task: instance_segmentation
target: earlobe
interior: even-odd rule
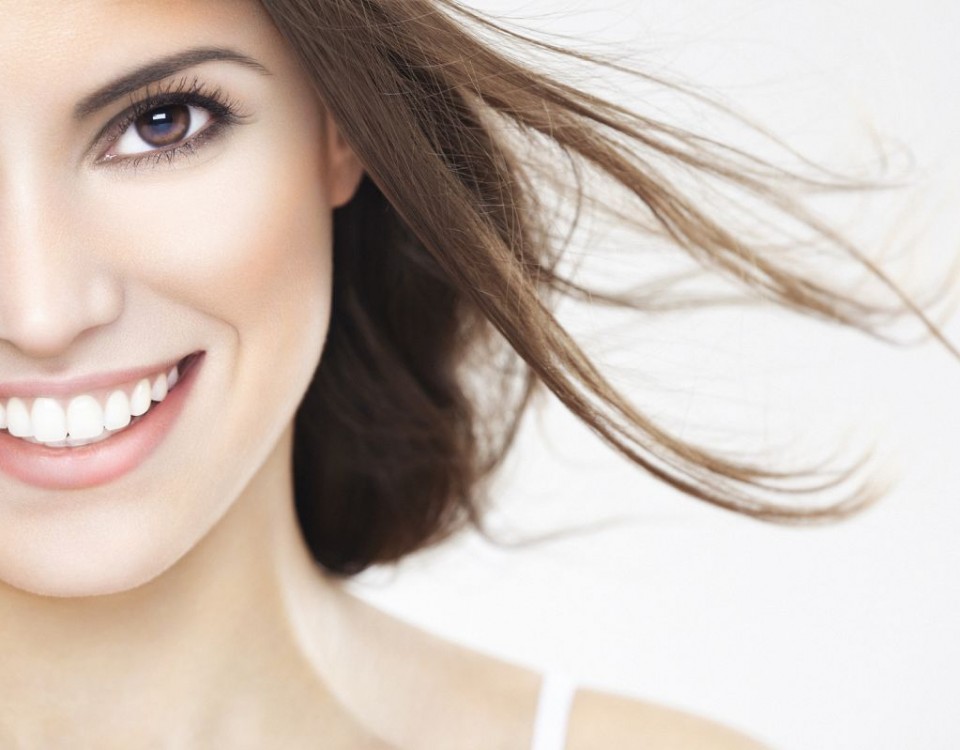
[[[327,128],[329,183],[329,195],[332,208],[339,208],[350,201],[358,188],[364,172],[362,163],[350,145],[346,142],[332,118],[327,114]]]

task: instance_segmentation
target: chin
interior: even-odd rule
[[[183,556],[183,552],[162,544],[156,539],[142,538],[128,533],[127,538],[115,536],[108,541],[79,535],[60,543],[31,544],[11,558],[9,548],[0,556],[0,582],[27,593],[41,596],[65,598],[100,596],[130,591],[148,583],[166,571]]]

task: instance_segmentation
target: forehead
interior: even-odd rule
[[[19,98],[52,97],[98,86],[104,79],[144,60],[192,46],[233,44],[262,57],[275,57],[282,43],[260,3],[253,0],[0,0],[0,95],[6,107]]]
[[[194,30],[209,24],[223,24],[230,28],[267,20],[267,15],[257,0],[0,0],[0,37],[4,42],[0,50],[6,49],[9,43],[49,42],[89,44],[106,41],[118,33],[129,32],[135,33],[154,27],[157,32]]]

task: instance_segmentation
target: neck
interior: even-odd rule
[[[198,544],[160,576],[132,590],[101,596],[62,598],[38,596],[0,583],[0,692],[6,705],[0,708],[0,737],[12,731],[19,737],[34,736],[53,720],[63,734],[72,738],[98,736],[105,740],[128,734],[141,742],[150,733],[169,737],[171,727],[196,734],[201,726],[221,737],[236,730],[237,706],[242,705],[245,723],[258,716],[279,716],[278,709],[306,699],[317,716],[334,703],[321,675],[330,652],[323,643],[334,642],[345,595],[335,583],[324,577],[308,553],[295,517],[292,484],[292,425],[284,434],[273,453],[224,516]],[[304,640],[305,622],[309,622],[310,642]]]

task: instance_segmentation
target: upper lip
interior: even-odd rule
[[[11,381],[0,383],[0,398],[21,397],[64,396],[80,394],[89,391],[121,385],[160,372],[165,372],[186,358],[182,356],[175,359],[165,361],[152,365],[108,372],[84,375],[64,380],[29,380]]]

